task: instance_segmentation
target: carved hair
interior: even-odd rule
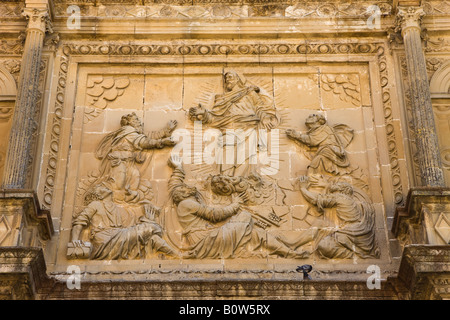
[[[330,186],[329,191],[332,192],[337,192],[342,193],[347,195],[352,196],[354,191],[353,186],[346,182],[338,182]]]
[[[129,125],[132,118],[135,117],[137,118],[137,116],[135,112],[133,112],[133,113],[122,116],[120,124],[122,125],[120,126],[125,126]]]
[[[84,205],[86,206],[90,204],[91,202],[101,200],[100,197],[98,190],[100,188],[105,188],[109,190],[110,190],[104,183],[100,183],[93,186],[89,189],[86,192],[84,196]]]
[[[247,182],[241,177],[232,177],[221,175],[216,175],[211,178],[211,185],[212,191],[216,194],[224,196],[228,196],[236,192],[241,192],[246,190],[249,186]]]
[[[317,121],[318,122],[322,125],[326,123],[327,122],[325,117],[321,114],[313,114],[309,115],[312,116],[316,117]]]
[[[175,205],[177,205],[182,201],[190,197],[195,197],[198,202],[203,203],[204,203],[204,200],[202,196],[195,187],[191,187],[186,184],[182,184],[178,185],[172,189],[170,193],[172,200],[173,201]]]

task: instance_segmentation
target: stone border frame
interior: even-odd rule
[[[174,63],[174,58],[178,59],[179,63],[212,62],[222,63],[227,62],[277,63],[288,62],[302,63],[313,62],[342,62],[342,56],[345,62],[367,63],[369,72],[371,95],[380,95],[374,101],[380,101],[379,105],[372,103],[376,139],[378,144],[377,148],[383,148],[387,151],[384,156],[376,155],[380,163],[381,185],[386,223],[386,240],[393,219],[395,207],[403,204],[408,188],[406,163],[401,133],[400,112],[396,95],[392,91],[394,85],[388,80],[394,77],[392,57],[386,55],[387,42],[381,41],[320,41],[303,41],[299,43],[283,41],[270,41],[264,44],[249,44],[245,39],[234,44],[223,44],[202,39],[203,44],[193,44],[189,41],[157,42],[150,44],[138,44],[106,42],[96,43],[65,42],[61,44],[57,54],[54,76],[55,82],[53,86],[47,122],[48,134],[45,138],[43,164],[41,172],[45,174],[38,187],[38,194],[45,208],[51,209],[54,220],[58,220],[55,229],[59,228],[64,198],[66,178],[71,175],[66,171],[70,147],[70,139],[60,139],[64,136],[70,137],[76,89],[69,93],[65,85],[75,83],[79,63],[96,63],[105,62],[105,56],[109,63],[144,63],[149,62]]]

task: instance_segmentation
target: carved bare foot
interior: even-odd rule
[[[311,252],[309,251],[299,250],[301,251],[295,251],[295,257],[293,258],[299,259],[303,259],[308,258],[311,254]]]
[[[195,253],[191,251],[186,251],[188,252],[181,252],[180,257],[180,258],[185,259],[194,259],[196,258],[196,254]]]

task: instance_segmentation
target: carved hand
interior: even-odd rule
[[[71,243],[73,247],[82,247],[84,244],[82,240],[72,240]]]
[[[171,155],[171,156],[168,161],[169,166],[175,169],[176,168],[181,168],[182,166],[182,158],[177,155]]]
[[[176,128],[178,124],[177,120],[170,120],[167,125],[166,128],[166,130],[170,133],[172,133],[175,128]]]
[[[273,129],[275,126],[274,121],[274,117],[270,115],[263,115],[260,121],[264,127],[264,128],[269,129]]]
[[[296,137],[296,131],[293,129],[287,129],[285,132],[288,137],[292,139],[295,139]]]
[[[332,150],[339,156],[344,156],[345,154],[345,152],[343,148],[338,146],[332,146]]]
[[[137,191],[131,190],[129,185],[128,185],[126,186],[125,187],[125,194],[128,196],[136,197],[138,193]]]
[[[248,202],[249,198],[248,194],[245,191],[239,194],[234,193],[232,196],[232,200],[234,204],[235,203],[243,204],[247,202]]]
[[[160,215],[161,209],[152,205],[153,204],[149,204],[144,206],[145,210],[146,217],[150,220],[155,221],[156,217]]]
[[[170,137],[171,138],[165,138],[161,140],[163,141],[161,141],[164,147],[165,146],[174,146],[176,144],[174,140]]]
[[[308,177],[308,181],[311,186],[318,187],[326,187],[327,185],[321,176],[322,175],[316,174],[314,174]]]
[[[298,180],[301,188],[306,188],[309,182],[309,180],[308,176],[300,176]]]

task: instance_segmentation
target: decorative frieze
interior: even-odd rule
[[[136,0],[120,0],[102,1],[100,5],[96,5],[88,0],[56,1],[56,16],[61,17],[69,16],[66,6],[73,5],[79,6],[82,17],[107,17],[122,18],[127,17],[159,19],[173,18],[178,19],[220,19],[272,17],[281,17],[289,19],[318,18],[356,18],[366,20],[376,11],[380,16],[386,16],[392,13],[392,4],[388,1],[359,1],[347,2],[329,1],[325,3],[321,1],[250,1],[246,0],[230,1],[205,0],[201,1],[148,1],[144,2]]]
[[[12,40],[0,40],[0,54],[11,55],[21,55],[23,51],[23,42],[21,39],[15,40],[10,39]]]
[[[63,53],[68,56],[71,55],[125,55],[152,56],[157,55],[166,56],[189,56],[193,55],[204,56],[227,55],[266,55],[270,56],[277,55],[312,55],[316,54],[320,55],[333,54],[375,54],[382,50],[382,43],[369,43],[359,42],[337,43],[317,43],[311,42],[299,43],[284,43],[238,44],[173,44],[169,43],[148,45],[140,44],[103,43],[99,44],[91,42],[87,44],[75,43],[68,43],[63,46]]]
[[[50,145],[46,168],[45,180],[43,188],[42,205],[47,210],[51,208],[55,183],[58,160],[62,121],[64,103],[65,99],[65,90],[67,78],[68,66],[68,57],[65,55],[61,55],[59,63],[57,87],[56,88],[55,103],[54,108],[49,120],[50,126]]]

